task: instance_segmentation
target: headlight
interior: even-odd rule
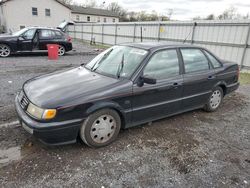
[[[27,112],[31,115],[38,119],[43,119],[47,120],[52,119],[56,116],[56,110],[54,109],[43,109],[38,107],[31,103],[29,103],[29,105],[27,109]]]

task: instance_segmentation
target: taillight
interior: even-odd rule
[[[240,73],[240,69],[238,65],[237,76],[237,82],[239,79]]]
[[[67,40],[68,42],[72,42],[72,38],[69,36],[68,35]]]

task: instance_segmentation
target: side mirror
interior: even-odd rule
[[[22,41],[26,39],[22,36],[19,36],[18,39],[20,41]]]
[[[139,82],[138,81],[138,86],[141,87],[145,84],[143,83],[150,84],[151,85],[156,84],[157,80],[156,79],[151,77],[147,75],[143,75],[145,76],[141,76]]]

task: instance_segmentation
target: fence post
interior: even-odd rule
[[[157,38],[158,42],[160,41],[160,37],[161,29],[161,23],[159,21],[158,30],[158,34]]]
[[[93,22],[91,25],[91,42],[93,39]]]
[[[136,23],[134,23],[134,27],[133,38],[133,42],[135,42],[136,36]]]
[[[74,23],[74,39],[76,39],[76,28]]]
[[[83,23],[81,26],[81,37],[83,41]]]
[[[101,43],[103,46],[104,38],[104,24],[102,24],[102,38]]]
[[[194,42],[195,30],[195,29],[197,25],[197,22],[194,22],[193,24],[192,33],[191,40],[191,44],[195,43]]]
[[[117,22],[115,25],[115,46],[117,43]]]
[[[248,47],[248,43],[250,35],[250,22],[249,24],[247,34],[244,48],[241,60],[240,64],[240,68],[241,70],[244,66],[243,63],[244,65],[245,55],[246,57],[246,52]]]
[[[143,27],[141,25],[140,30],[140,37],[142,43],[143,41]]]

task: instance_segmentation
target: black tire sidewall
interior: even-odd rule
[[[93,113],[86,119],[81,127],[80,132],[80,137],[84,143],[86,143],[88,146],[96,148],[101,147],[108,145],[114,141],[117,137],[119,133],[121,126],[121,119],[119,115],[115,110],[109,109],[103,109]],[[111,139],[104,143],[97,143],[90,137],[91,127],[95,120],[102,115],[110,115],[115,119],[116,123],[116,129]]]

